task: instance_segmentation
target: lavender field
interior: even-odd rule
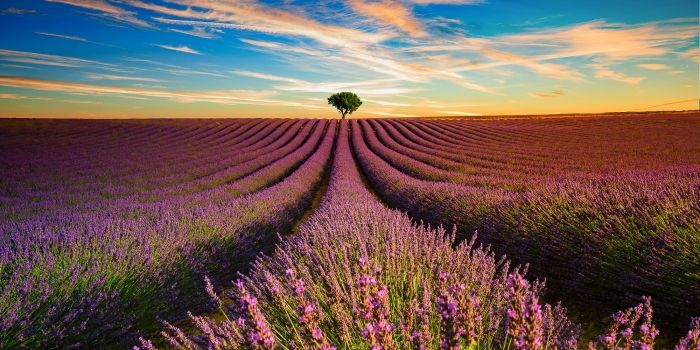
[[[135,349],[595,349],[700,349],[700,194],[700,112],[638,114],[430,119],[237,119],[161,120],[0,120],[0,349],[124,348]]]

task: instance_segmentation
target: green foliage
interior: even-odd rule
[[[358,96],[354,93],[350,92],[342,92],[331,95],[328,99],[328,103],[336,108],[341,114],[343,120],[347,114],[351,114],[357,110],[362,104],[362,102]]]

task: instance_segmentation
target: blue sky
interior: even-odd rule
[[[0,42],[0,117],[309,117],[332,117],[334,112],[325,104],[325,97],[336,91],[356,91],[365,102],[358,117],[559,113],[698,108],[698,1],[502,1],[450,0],[238,1],[60,0],[38,1],[0,1],[0,25],[5,34]]]

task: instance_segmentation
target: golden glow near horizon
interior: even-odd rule
[[[194,2],[186,0],[161,1],[53,0],[45,1],[5,1],[0,9],[1,26],[7,34],[0,43],[0,117],[121,118],[338,117],[324,99],[335,91],[355,91],[365,102],[354,118],[390,116],[396,117],[578,113],[698,109],[699,77],[698,17],[687,18],[687,13],[698,14],[698,1],[677,1],[670,7],[650,0],[616,4],[604,2],[566,3],[549,1],[507,2],[503,1],[353,0],[323,2],[293,1]]]

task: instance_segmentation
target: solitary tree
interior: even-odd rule
[[[360,99],[355,93],[349,92],[342,92],[331,95],[328,99],[328,103],[336,108],[341,114],[343,120],[347,114],[351,114],[355,111],[362,105],[362,101]]]

